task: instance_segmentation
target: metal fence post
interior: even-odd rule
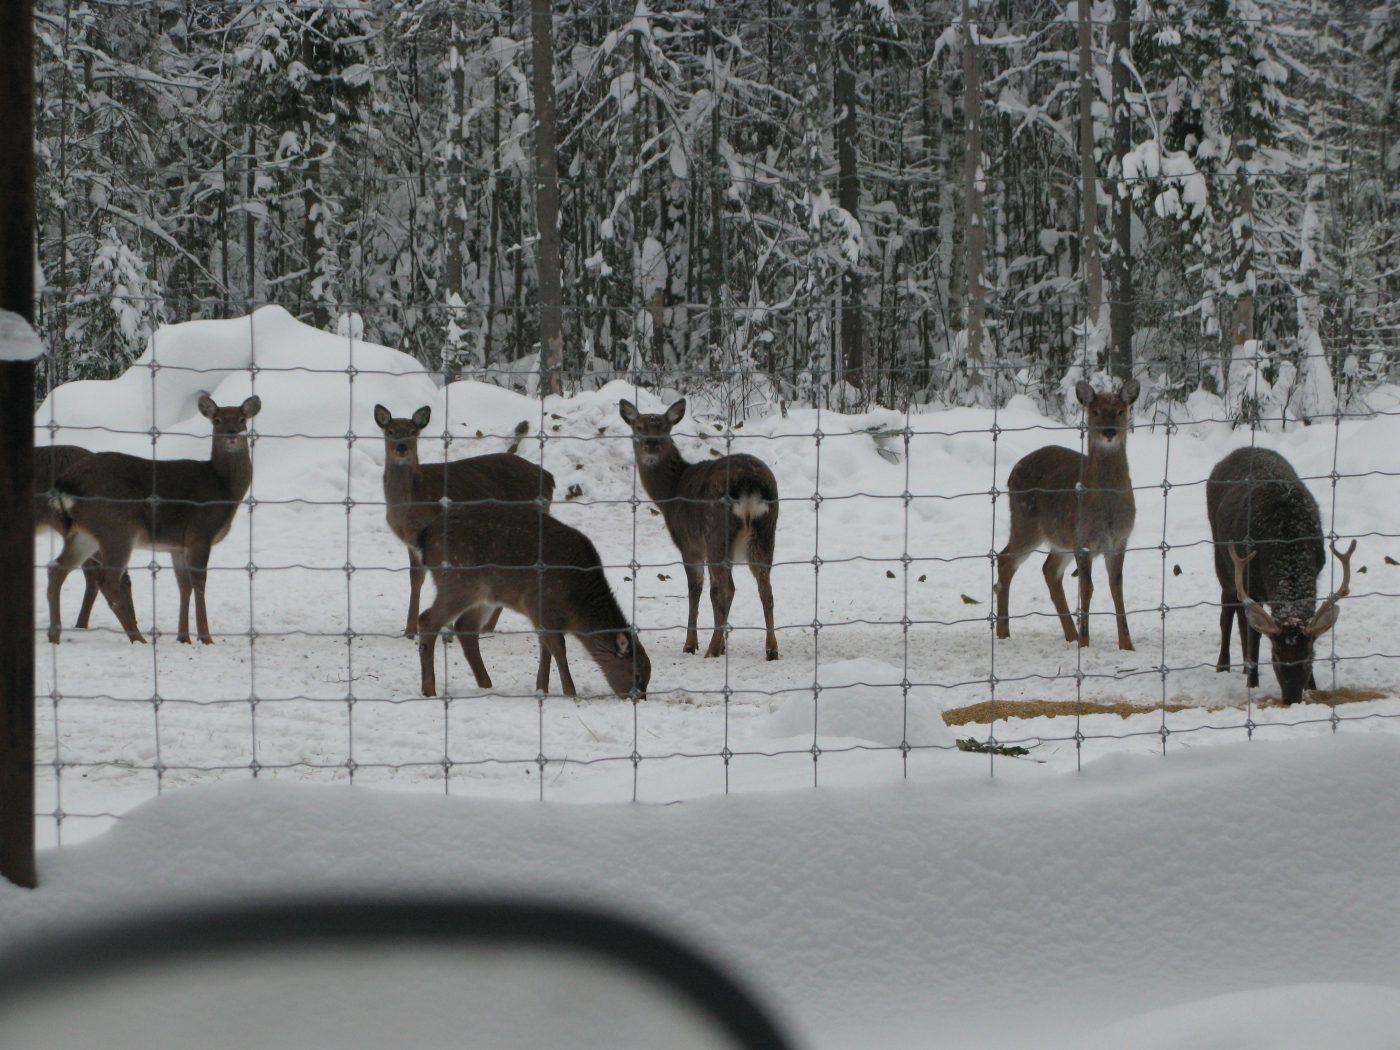
[[[33,403],[35,364],[31,357],[35,262],[34,215],[32,0],[10,0],[0,4],[0,876],[27,888],[37,884],[34,854],[35,760],[34,643]]]

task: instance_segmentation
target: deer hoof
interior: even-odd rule
[[[1004,640],[1009,638],[1009,627],[1004,624],[999,623],[996,628],[995,633],[995,638]]]
[[[56,627],[50,627],[47,633],[47,637],[49,642],[56,645],[60,643],[60,629]]]
[[[698,643],[686,643],[682,649],[683,654],[693,654],[698,652]]]
[[[213,638],[208,636],[201,636],[199,640],[202,644],[206,645],[210,645],[214,644]]]
[[[1127,651],[1135,651],[1135,647],[1130,640],[1125,641],[1121,639],[1118,646],[1120,650]]]
[[[188,645],[191,644],[191,637],[188,633],[177,634],[177,640],[180,644],[184,644]]]
[[[431,683],[424,684],[421,691],[423,696],[431,698],[436,696],[435,684]]]
[[[769,661],[775,661],[779,659],[779,654],[777,650],[771,650],[766,653],[766,659]]]
[[[1228,672],[1230,669],[1228,662],[1218,662],[1215,668],[1216,673]]]
[[[133,644],[148,644],[147,639],[143,636],[139,634],[130,637],[130,642]]]

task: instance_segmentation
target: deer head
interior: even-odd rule
[[[1125,444],[1127,431],[1130,420],[1130,407],[1140,395],[1140,383],[1131,378],[1123,382],[1117,393],[1099,393],[1086,381],[1081,380],[1076,386],[1076,397],[1086,410],[1085,422],[1088,427],[1091,447],[1095,445],[1103,447],[1121,447]]]
[[[201,393],[198,400],[198,411],[212,423],[215,448],[223,447],[230,451],[237,451],[247,447],[247,423],[260,412],[261,402],[257,396],[251,396],[236,407],[219,407],[207,393]]]
[[[1356,548],[1354,539],[1345,552],[1339,551],[1335,544],[1331,545],[1332,553],[1342,565],[1343,579],[1338,589],[1327,598],[1306,623],[1276,620],[1266,608],[1249,597],[1245,585],[1245,569],[1257,552],[1252,550],[1247,557],[1241,557],[1233,543],[1229,547],[1229,554],[1233,563],[1236,593],[1245,610],[1246,620],[1253,629],[1270,638],[1272,664],[1280,685],[1283,703],[1288,704],[1300,701],[1311,678],[1315,641],[1333,627],[1339,616],[1338,600],[1349,595],[1350,560]]]
[[[612,690],[620,697],[644,699],[651,675],[651,662],[634,629],[618,631],[610,631],[587,636],[587,647],[604,674]]]
[[[385,465],[406,465],[416,467],[418,462],[417,443],[421,431],[427,427],[431,417],[430,406],[423,406],[416,410],[410,418],[395,418],[384,406],[376,404],[373,418],[385,436]]]
[[[653,466],[670,456],[675,447],[671,434],[672,429],[684,417],[686,410],[686,401],[683,397],[660,414],[640,414],[635,405],[626,399],[620,400],[619,409],[621,417],[631,428],[638,462],[645,467]]]

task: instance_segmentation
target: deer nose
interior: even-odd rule
[[[407,450],[407,446],[406,443],[399,443],[396,447],[397,453],[401,454],[405,454]]]
[[[1117,431],[1117,427],[1107,427],[1102,430],[1103,436],[1108,440],[1112,440],[1116,437]]]

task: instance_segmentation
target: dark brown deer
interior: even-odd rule
[[[1086,409],[1088,455],[1060,446],[1046,446],[1025,456],[1012,469],[1008,482],[1011,522],[1009,540],[998,556],[996,637],[1009,638],[1009,590],[1014,573],[1031,552],[1042,545],[1048,548],[1043,574],[1067,641],[1089,645],[1088,617],[1093,588],[1091,570],[1094,557],[1101,554],[1105,560],[1117,624],[1119,649],[1132,650],[1122,591],[1122,575],[1126,546],[1135,521],[1135,505],[1126,453],[1130,408],[1139,395],[1139,381],[1129,378],[1116,394],[1095,392],[1089,383],[1080,381],[1075,396]],[[1065,597],[1062,576],[1071,557],[1077,563],[1079,590],[1079,620],[1077,630]]]
[[[734,593],[732,566],[746,560],[755,579],[765,618],[767,660],[777,660],[779,655],[775,632],[771,578],[779,505],[778,483],[769,467],[753,455],[736,454],[698,463],[686,462],[671,436],[672,429],[684,417],[687,402],[682,398],[661,414],[642,414],[625,398],[619,405],[621,417],[631,427],[638,471],[644,489],[660,510],[669,533],[681,554],[687,579],[689,607],[684,653],[698,651],[697,625],[699,601],[708,569],[714,626],[705,657],[718,657],[726,651],[725,633]]]
[[[374,418],[384,435],[385,449],[384,489],[387,521],[393,533],[409,548],[410,601],[404,635],[411,638],[417,636],[421,589],[425,573],[418,538],[429,521],[439,521],[443,494],[454,503],[521,504],[547,511],[554,495],[555,480],[549,472],[516,454],[529,425],[525,420],[515,428],[513,443],[506,453],[492,453],[444,463],[421,464],[418,455],[418,437],[431,419],[431,408],[423,405],[409,418],[395,418],[383,405],[375,405]],[[493,630],[500,613],[496,610],[483,630]]]
[[[52,498],[55,481],[82,460],[92,455],[92,451],[77,446],[48,444],[36,446],[34,450],[34,494],[33,505],[36,534],[49,529],[61,535],[64,527],[64,519],[59,504]],[[84,593],[76,626],[84,630],[89,626],[91,613],[99,590],[100,561],[94,556],[82,565],[85,583]],[[129,574],[123,577],[123,588],[129,591],[130,585]]]
[[[418,618],[422,695],[436,696],[433,655],[438,634],[450,625],[481,689],[493,685],[481,659],[478,638],[493,610],[506,607],[528,618],[540,634],[540,650],[536,687],[542,694],[548,691],[551,656],[557,664],[564,695],[577,695],[566,657],[565,634],[573,634],[594,658],[616,695],[640,699],[645,697],[651,671],[648,655],[615,600],[594,545],[580,532],[533,507],[499,504],[454,506],[446,511],[443,518],[426,526],[418,538],[423,559],[433,576],[436,591],[433,603]]]
[[[260,398],[250,397],[237,407],[220,407],[205,393],[198,400],[199,411],[213,423],[209,460],[154,460],[114,452],[92,453],[55,482],[54,494],[65,537],[64,549],[49,569],[48,596],[50,615],[49,641],[58,643],[61,630],[59,594],[69,572],[95,555],[100,560],[99,587],[133,643],[146,642],[137,625],[129,588],[121,585],[134,547],[170,552],[180,595],[178,641],[190,644],[189,609],[191,592],[195,598],[199,641],[212,645],[205,602],[206,568],[212,547],[224,538],[253,481],[246,423],[260,411]]]
[[[1315,641],[1334,625],[1339,615],[1338,599],[1349,595],[1350,559],[1356,547],[1355,539],[1345,552],[1330,548],[1342,567],[1343,577],[1339,589],[1317,607],[1317,576],[1325,566],[1326,554],[1318,504],[1287,460],[1275,451],[1241,447],[1223,458],[1213,469],[1206,485],[1207,511],[1215,546],[1215,566],[1221,589],[1221,646],[1216,668],[1221,673],[1230,669],[1230,637],[1232,620],[1237,620],[1248,686],[1257,687],[1260,637],[1271,638],[1271,659],[1285,706],[1301,700],[1305,689],[1316,689],[1313,667]]]

